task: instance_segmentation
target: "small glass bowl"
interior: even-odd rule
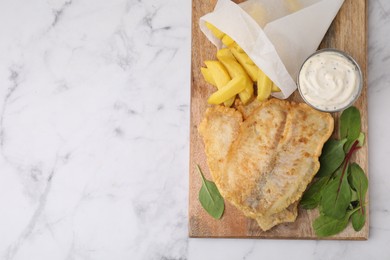
[[[350,55],[343,51],[336,49],[330,48],[326,48],[317,51],[312,54],[304,61],[299,70],[299,72],[297,78],[297,86],[300,94],[303,100],[310,106],[317,110],[324,112],[338,112],[343,110],[349,107],[354,104],[354,102],[358,99],[361,94],[361,93],[363,86],[363,77],[361,69],[357,62]],[[306,99],[304,94],[302,92],[300,85],[300,77],[302,69],[307,62],[309,62],[312,57],[316,55],[325,52],[329,52],[336,53],[340,55],[349,60],[356,68],[357,73],[359,82],[357,86],[358,90],[356,96],[346,105],[342,107],[340,107],[336,109],[323,109],[319,108],[312,104]]]

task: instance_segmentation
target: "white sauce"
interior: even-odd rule
[[[361,76],[358,67],[348,58],[340,53],[333,51],[323,51],[310,57],[303,65],[299,74],[299,85],[301,94],[305,100],[307,102],[316,108],[325,111],[336,111],[345,108],[353,103],[360,93]]]

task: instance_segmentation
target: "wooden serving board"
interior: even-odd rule
[[[203,143],[197,128],[207,107],[207,98],[214,90],[204,81],[199,69],[205,60],[215,60],[216,49],[201,32],[198,25],[199,18],[205,14],[212,11],[217,0],[192,0],[192,67],[191,102],[190,142],[189,215],[189,237],[237,238],[260,238],[283,239],[318,239],[312,228],[312,221],[319,215],[317,210],[308,211],[303,209],[299,209],[299,215],[295,223],[281,224],[266,232],[262,231],[254,220],[247,218],[238,210],[226,201],[225,215],[219,220],[215,220],[204,211],[198,200],[198,193],[201,186],[201,180],[194,166],[199,163],[207,179],[211,179],[207,166]],[[324,38],[320,48],[330,47],[344,50],[355,58],[361,67],[364,78],[364,87],[360,98],[354,105],[360,109],[362,120],[362,131],[368,135],[367,106],[367,12],[368,5],[366,0],[346,0]],[[368,216],[366,226],[359,232],[355,232],[351,225],[341,233],[326,239],[351,240],[367,240],[369,231]],[[365,146],[356,153],[355,160],[368,174],[368,142]],[[296,92],[288,99],[301,102],[300,94]],[[339,114],[335,113],[335,129],[338,129],[337,123]]]

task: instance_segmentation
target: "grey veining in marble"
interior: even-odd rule
[[[187,239],[188,170],[191,16],[191,0],[36,0],[0,0],[0,260],[51,260],[204,259],[247,260],[264,258],[269,259],[390,259],[389,175],[386,162],[390,154],[389,88],[390,78],[390,2],[383,0],[369,0],[369,112],[371,232],[369,241],[363,242]]]
[[[186,1],[18,1],[0,1],[0,166],[1,172],[0,183],[0,259],[187,259],[187,186],[189,80],[190,2]]]

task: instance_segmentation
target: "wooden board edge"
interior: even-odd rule
[[[212,239],[246,239],[259,240],[257,239],[266,240],[301,240],[305,241],[309,240],[316,241],[368,241],[368,237],[367,236],[355,237],[335,237],[337,238],[329,237],[324,238],[316,237],[296,237],[292,236],[288,237],[275,237],[257,236],[259,237],[251,236],[250,237],[246,236],[198,236],[192,235],[188,237],[194,239],[205,239],[203,238]]]

